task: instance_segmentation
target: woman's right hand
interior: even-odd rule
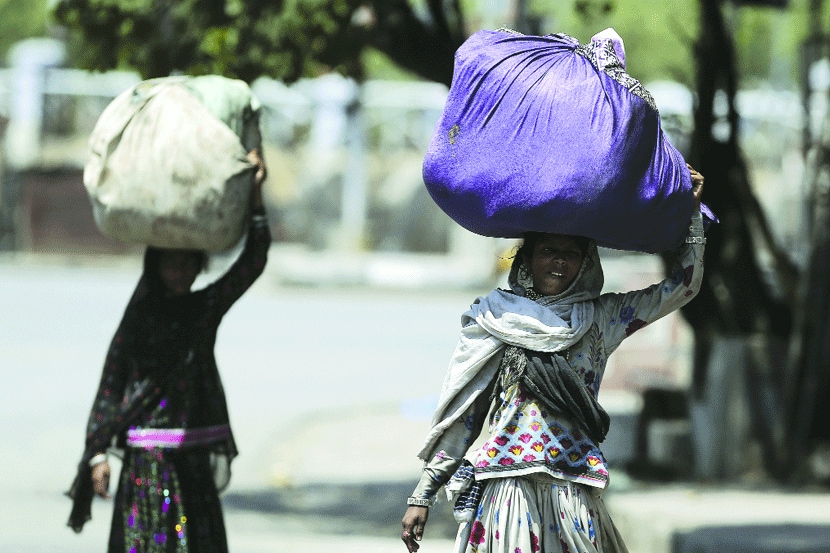
[[[110,499],[110,495],[108,491],[110,476],[110,467],[108,461],[104,461],[92,467],[92,477],[93,487],[95,494],[105,499]]]
[[[413,505],[408,507],[402,520],[402,531],[401,538],[406,545],[409,552],[413,553],[419,550],[419,542],[422,539],[425,525],[427,521],[429,512],[428,507],[416,506]]]

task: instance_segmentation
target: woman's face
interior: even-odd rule
[[[530,268],[535,290],[544,295],[550,296],[557,295],[565,291],[575,279],[580,269],[583,259],[583,254],[577,242],[572,236],[553,234],[544,234],[536,241],[530,262]]]
[[[160,254],[158,268],[160,277],[169,295],[177,296],[189,293],[192,286],[201,269],[201,257],[198,252],[182,250],[165,250]]]

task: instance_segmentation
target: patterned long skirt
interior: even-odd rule
[[[470,553],[628,553],[625,545],[613,523],[601,498],[593,494],[588,486],[532,475],[518,478],[495,478],[487,481],[476,516],[472,522],[461,524],[455,551]]]
[[[201,449],[177,450],[161,449],[127,449],[115,497],[108,553],[227,553],[228,549],[221,506],[214,480],[208,451]]]

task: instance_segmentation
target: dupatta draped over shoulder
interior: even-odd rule
[[[556,296],[548,296],[535,300],[526,297],[532,283],[530,276],[519,259],[515,260],[509,278],[510,290],[495,289],[486,296],[477,298],[469,310],[462,315],[462,330],[444,381],[437,408],[432,420],[432,427],[418,456],[425,461],[431,458],[437,443],[444,431],[457,420],[489,386],[499,371],[505,346],[513,346],[534,352],[553,354],[563,353],[582,338],[594,322],[595,300],[599,297],[605,280],[595,243],[591,241],[577,276],[568,289]]]

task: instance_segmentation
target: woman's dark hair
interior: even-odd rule
[[[523,261],[531,262],[535,246],[539,239],[548,234],[542,232],[530,231],[523,234],[523,242],[516,253],[516,257]],[[584,236],[566,235],[575,241],[580,250],[583,257],[586,255],[590,244],[590,239]]]
[[[160,259],[165,252],[170,250],[150,246],[146,248],[143,261],[143,273],[150,290],[154,292],[161,292],[164,288],[159,272]],[[207,270],[209,259],[207,252],[200,250],[184,250],[198,258],[199,273]]]

